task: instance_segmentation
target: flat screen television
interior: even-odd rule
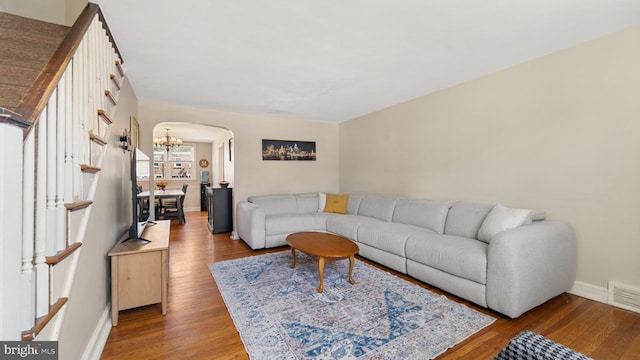
[[[122,242],[135,239],[150,242],[150,240],[142,238],[142,233],[147,225],[155,222],[149,221],[150,212],[149,205],[149,198],[139,198],[138,194],[141,188],[141,183],[149,181],[150,171],[150,158],[143,152],[135,147],[132,152],[130,168],[131,191],[132,197],[131,206],[132,220],[131,225],[128,230],[128,238]]]

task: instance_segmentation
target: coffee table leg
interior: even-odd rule
[[[322,293],[323,291],[324,268],[325,262],[325,258],[323,257],[318,257],[318,267],[319,279],[320,283],[317,291],[319,292],[317,293]]]
[[[356,283],[355,282],[352,276],[354,266],[355,258],[354,256],[350,256],[349,259],[349,281],[352,285]]]
[[[295,268],[296,264],[296,259],[295,248],[291,247],[292,261],[291,268]]]

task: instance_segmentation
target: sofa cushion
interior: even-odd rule
[[[489,213],[484,220],[478,232],[478,240],[479,240],[489,243],[493,237],[493,236],[502,231],[516,228],[526,223],[531,223],[531,216],[532,210],[527,209],[510,208],[498,203]]]
[[[429,266],[450,274],[482,284],[486,284],[488,244],[471,238],[449,235],[430,234],[426,233],[414,234],[408,238],[406,244],[406,249],[407,259]]]
[[[297,213],[297,203],[296,199],[294,195],[265,195],[261,196],[249,196],[248,201],[260,206],[264,209],[265,215],[272,215],[290,213]]]
[[[375,222],[379,222],[380,220],[368,217],[348,214],[338,214],[326,213],[328,216],[326,220],[326,231],[334,233],[343,236],[352,240],[357,241],[357,231],[359,226],[364,223]]]
[[[379,195],[369,194],[364,197],[361,202],[358,211],[358,215],[372,217],[381,220],[390,222],[392,219],[395,206],[398,200],[398,197]]]
[[[342,214],[346,214],[347,210],[348,194],[326,194],[326,203],[325,207],[324,212]]]
[[[449,210],[446,221],[444,233],[447,234],[477,239],[477,233],[483,221],[494,205],[492,204],[461,202],[455,202]]]
[[[395,207],[393,215],[393,222],[418,226],[435,231],[440,234],[444,233],[445,224],[448,211],[451,206],[451,202],[440,202],[423,199],[399,199]]]
[[[380,222],[372,222],[370,223],[364,223],[359,226],[357,230],[357,238],[359,242],[395,255],[405,257],[405,245],[407,240],[410,236],[424,232],[434,233],[433,231],[422,227],[398,223]]]
[[[347,214],[357,215],[362,199],[367,195],[363,193],[348,193],[349,197],[347,205]]]
[[[316,212],[318,208],[318,201],[319,203],[318,197],[319,199],[318,193],[305,193],[301,194],[296,194],[295,196],[297,203],[297,209],[298,213],[307,213]]]
[[[293,232],[306,231],[315,229],[316,224],[316,220],[314,216],[315,213],[305,214],[290,213],[286,214],[279,214],[266,216],[265,221],[265,232],[267,236],[273,235],[293,233]]]

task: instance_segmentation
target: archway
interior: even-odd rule
[[[154,180],[162,179],[168,181],[168,188],[180,188],[187,183],[189,190],[195,189],[186,193],[184,207],[185,211],[205,211],[203,192],[204,186],[220,187],[223,182],[229,187],[233,187],[234,182],[233,149],[233,133],[229,130],[222,127],[184,122],[163,122],[155,125],[153,129],[153,139],[165,138],[168,133],[171,138],[181,139],[180,152],[177,147],[163,146],[154,144],[153,158]]]

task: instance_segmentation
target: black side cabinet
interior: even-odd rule
[[[232,232],[232,188],[216,188],[206,187],[206,194],[208,205],[208,224],[209,230],[213,233],[217,233]]]
[[[207,203],[206,192],[206,188],[210,186],[210,183],[201,183],[200,189],[201,197],[201,211],[206,211],[207,209]]]

